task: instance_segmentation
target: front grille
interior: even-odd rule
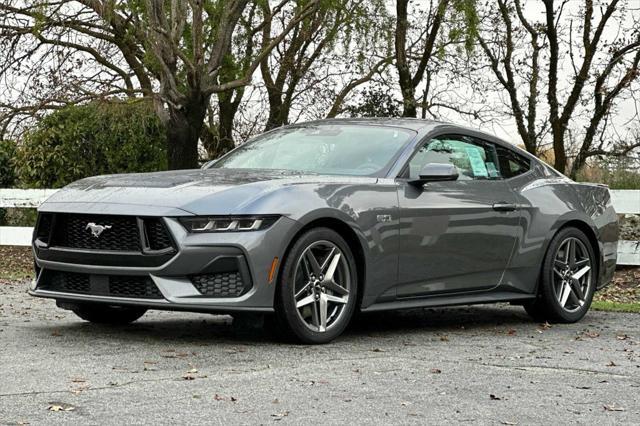
[[[162,250],[172,247],[172,242],[163,220],[158,218],[145,219],[145,229],[150,250]]]
[[[41,242],[38,248],[43,248],[42,244],[52,247],[121,252],[142,252],[153,255],[152,251],[164,251],[155,255],[167,255],[175,252],[173,241],[163,219],[159,218],[140,218],[132,216],[93,215],[85,214],[40,213],[38,223],[34,237]],[[139,234],[143,230],[143,235]]]
[[[35,238],[40,240],[47,244],[51,230],[52,220],[53,214],[49,213],[45,213],[39,215],[37,222],[36,229]]]
[[[207,296],[224,298],[237,297],[241,296],[246,290],[241,274],[237,271],[233,271],[231,272],[220,272],[207,274],[195,275],[191,276],[191,280],[193,284],[200,293]]]
[[[43,275],[40,280],[38,287],[45,290],[77,294],[86,294],[103,296],[154,299],[162,299],[163,297],[161,293],[151,278],[147,276],[110,276],[94,275],[56,271],[45,270]]]
[[[79,249],[104,250],[111,251],[141,251],[141,245],[138,226],[136,217],[130,216],[77,215],[73,214],[58,214],[55,219],[51,246],[58,246]],[[89,226],[90,222],[105,229],[97,237],[93,235]]]

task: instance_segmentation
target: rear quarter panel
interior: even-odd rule
[[[505,290],[528,293],[535,293],[537,286],[541,265],[551,240],[562,227],[572,225],[581,227],[595,242],[598,261],[598,288],[604,287],[611,279],[616,265],[618,232],[617,217],[612,205],[610,195],[606,187],[592,184],[578,184],[565,177],[548,176],[542,165],[536,165],[530,173],[511,179],[509,182],[516,195],[521,213],[518,241],[508,268],[505,272],[501,285]]]

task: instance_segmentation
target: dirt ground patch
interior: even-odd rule
[[[33,256],[30,247],[14,246],[4,246],[0,245],[0,283],[7,280],[18,279],[33,278]]]
[[[594,300],[622,303],[640,303],[640,267],[619,267],[610,285],[596,294]]]
[[[625,240],[636,241],[640,240],[640,215],[625,214],[627,215],[619,215],[620,237],[619,235],[620,240]]]

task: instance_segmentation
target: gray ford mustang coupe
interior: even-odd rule
[[[618,227],[607,186],[575,183],[531,155],[488,134],[446,123],[409,119],[348,119],[311,122],[284,127],[264,134],[197,170],[90,177],[73,183],[53,195],[41,206],[33,240],[37,277],[30,289],[30,295],[56,299],[58,305],[91,322],[125,324],[140,318],[148,308],[243,315],[259,313],[270,314],[280,329],[303,343],[325,343],[341,335],[356,311],[369,312],[396,309],[496,302],[520,303],[535,319],[573,323],[585,316],[596,290],[610,282],[616,263]]]

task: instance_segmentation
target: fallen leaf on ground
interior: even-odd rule
[[[289,411],[283,411],[283,412],[271,414],[271,416],[276,418],[276,420],[279,420],[289,415]]]
[[[182,358],[187,357],[191,354],[185,353],[171,353],[167,354],[162,354],[159,356],[166,358]]]
[[[50,411],[56,412],[65,411],[71,411],[75,410],[75,407],[71,405],[63,403],[59,403],[55,402],[54,403],[50,403],[50,405],[46,408]]]
[[[616,404],[612,404],[610,405],[604,405],[603,407],[605,411],[625,411],[625,409],[621,407],[614,405]]]

